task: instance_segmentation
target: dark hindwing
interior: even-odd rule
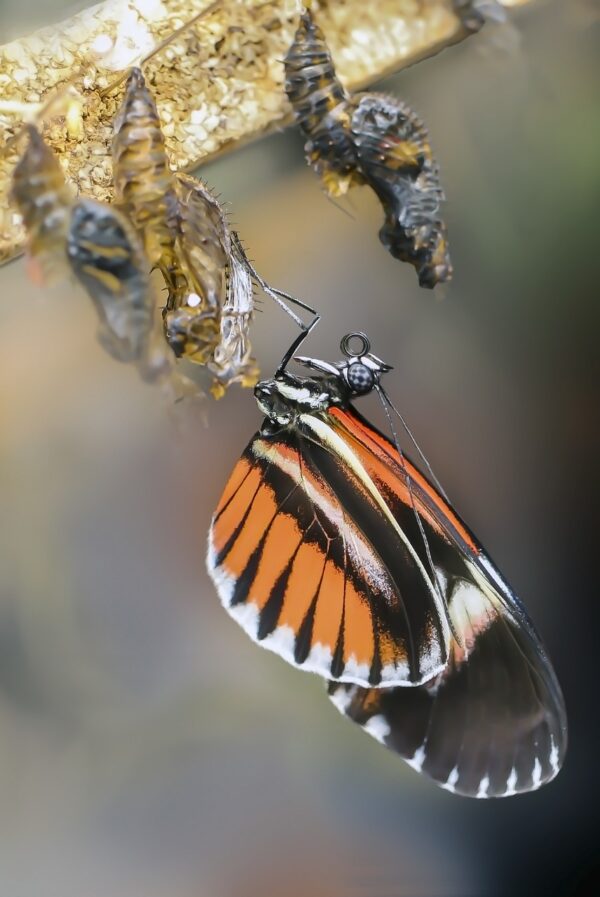
[[[415,688],[368,689],[331,682],[328,693],[338,709],[393,751],[397,752],[415,769],[431,778],[447,790],[470,797],[499,797],[534,790],[554,778],[562,764],[566,748],[566,719],[559,687],[538,642],[514,622],[500,616],[478,637],[467,661],[458,663],[453,651],[446,673],[436,682]]]
[[[374,486],[356,455],[336,436],[329,415],[302,415],[298,428],[288,428],[275,435],[259,434],[253,439],[235,469],[213,519],[209,540],[209,570],[225,606],[251,637],[295,665],[332,679],[364,685],[425,683],[445,667],[450,635],[443,608],[420,556],[391,515],[387,504]]]
[[[337,708],[417,769],[450,791],[473,797],[505,796],[536,789],[554,777],[561,767],[566,749],[566,719],[562,693],[540,640],[524,609],[465,526],[437,492],[407,461],[405,468],[411,472],[413,496],[425,528],[433,565],[448,611],[453,634],[447,668],[438,678],[415,688],[369,689],[331,682],[328,691]],[[402,521],[406,506],[397,486],[386,490],[385,477],[392,483],[403,480],[396,449],[357,414],[339,411],[335,414],[349,441],[354,436],[371,449],[370,472],[395,513]]]

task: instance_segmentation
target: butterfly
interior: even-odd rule
[[[298,337],[273,378],[258,382],[254,393],[265,420],[235,466],[211,522],[207,566],[225,608],[253,639],[298,668],[323,676],[336,708],[416,768],[450,791],[473,797],[506,796],[537,788],[557,775],[566,751],[566,715],[560,687],[540,639],[525,610],[473,534],[454,511],[433,476],[426,477],[402,452],[390,412],[397,412],[379,381],[391,367],[372,354],[366,335],[353,333],[342,339],[343,360],[335,364],[298,355],[295,360],[311,370],[310,376],[295,376],[286,367],[306,333]],[[389,419],[392,439],[377,430],[353,407],[352,400],[375,390],[379,394]]]

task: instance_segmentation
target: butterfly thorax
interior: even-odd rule
[[[259,408],[267,417],[266,426],[287,426],[294,425],[300,415],[307,413],[324,413],[333,405],[343,405],[347,400],[343,382],[335,375],[311,378],[303,378],[284,372],[276,378],[260,381],[256,386],[254,392]]]
[[[255,396],[261,411],[268,417],[262,430],[295,425],[302,414],[325,414],[333,406],[346,406],[355,398],[365,395],[379,387],[380,377],[392,368],[371,353],[368,338],[362,333],[354,332],[346,335],[341,342],[341,349],[345,356],[344,360],[334,364],[316,359],[295,355],[295,361],[321,373],[311,377],[298,377],[283,369],[272,379],[260,381],[255,388]],[[352,340],[359,345],[352,348]]]

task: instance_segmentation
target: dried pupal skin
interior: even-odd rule
[[[178,288],[170,289],[163,315],[164,328],[167,341],[177,357],[184,357],[193,362],[204,365],[211,361],[220,339],[221,310],[227,295],[227,269],[229,254],[229,232],[223,212],[217,200],[203,182],[189,175],[180,173],[176,175],[177,232],[176,251],[182,275]]]
[[[191,287],[198,290],[209,308],[217,309],[222,305],[226,290],[226,267],[230,251],[230,236],[229,229],[223,209],[207,184],[200,179],[184,173],[177,173],[176,184],[178,207],[178,234],[185,273]]]
[[[237,235],[232,232],[231,239],[232,252],[229,259],[228,272],[227,298],[222,310],[220,329],[220,340],[209,367],[215,378],[211,390],[215,398],[221,398],[229,386],[236,383],[246,388],[254,388],[261,374],[258,365],[252,354],[249,332],[254,310],[254,287],[253,280],[244,251]]]
[[[89,199],[80,199],[73,208],[67,240],[67,254],[73,272],[92,300],[100,323],[98,334],[99,341],[112,357],[123,362],[139,362],[145,355],[153,322],[154,302],[149,282],[148,263],[138,236],[125,217],[112,206]]]
[[[452,268],[448,252],[445,226],[436,214],[444,196],[439,180],[439,169],[433,158],[426,129],[415,113],[398,99],[374,93],[366,93],[350,96],[340,84],[322,31],[316,24],[310,10],[303,10],[293,43],[285,59],[286,91],[294,109],[297,122],[308,139],[305,145],[307,161],[316,170],[329,194],[339,196],[356,184],[368,184],[378,196],[385,214],[385,221],[379,235],[382,243],[393,256],[414,266],[421,286],[431,288],[452,278]]]
[[[168,294],[163,316],[165,338],[176,357],[184,357],[198,364],[205,365],[212,361],[215,349],[219,345],[221,309],[226,299],[229,241],[227,225],[218,202],[202,182],[185,174],[172,174],[155,102],[140,69],[134,67],[128,78],[123,102],[115,122],[114,153],[114,177],[116,197],[142,237],[147,258],[160,269],[166,283]]]
[[[113,175],[116,200],[121,206],[142,237],[146,254],[151,264],[160,267],[166,280],[175,282],[177,277],[177,265],[174,246],[173,219],[176,201],[172,174],[155,101],[139,68],[133,68],[127,80],[124,98],[114,123],[113,156]]]
[[[64,274],[64,251],[74,197],[74,192],[67,182],[57,158],[34,125],[28,125],[24,128],[28,136],[28,144],[13,172],[10,196],[21,214],[27,234],[27,251],[38,267],[29,267],[34,279],[47,283]]]
[[[183,173],[174,174],[171,170],[155,102],[140,70],[134,68],[128,78],[123,103],[115,123],[114,154],[115,192],[121,207],[134,224],[143,241],[149,261],[160,269],[167,287],[167,298],[163,314],[163,324],[166,341],[176,357],[209,367],[223,387],[233,382],[254,384],[255,363],[251,366],[247,332],[252,308],[252,280],[248,290],[241,269],[231,276],[231,269],[238,261],[233,258],[230,231],[223,211],[217,199],[202,181]]]
[[[230,230],[221,205],[205,183],[189,174],[177,173],[176,180],[178,207],[178,228],[177,249],[186,282],[186,290],[170,293],[163,314],[166,339],[176,356],[207,366],[215,378],[211,390],[214,398],[221,398],[233,383],[252,388],[258,380],[259,369],[251,353],[249,331],[254,309],[254,285],[251,269],[237,235]]]

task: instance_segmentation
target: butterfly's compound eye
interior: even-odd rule
[[[375,376],[372,370],[364,364],[360,362],[349,364],[346,370],[346,379],[352,391],[356,394],[365,394],[371,391],[375,385]]]

